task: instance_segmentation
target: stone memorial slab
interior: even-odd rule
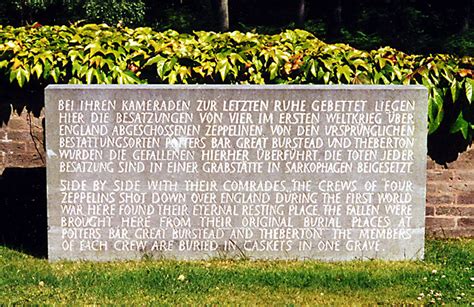
[[[423,257],[424,233],[427,115],[427,90],[419,86],[321,86],[177,85],[102,86],[52,85],[46,88],[46,127],[49,260],[82,259],[104,261],[118,259],[139,259],[143,257],[182,259],[207,259],[213,257],[247,257],[253,259],[319,259],[331,261],[357,259],[418,259]]]

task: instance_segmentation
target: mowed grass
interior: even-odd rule
[[[329,263],[320,262],[224,260],[198,261],[189,262],[148,260],[104,263],[82,262],[64,262],[52,263],[0,246],[0,304],[52,304],[56,303],[71,304],[198,304],[294,305],[335,304],[349,305],[382,303],[387,304],[413,303],[418,304],[440,303],[472,305],[474,301],[474,239],[454,240],[428,240],[426,246],[426,257],[424,261],[408,262],[360,261]]]

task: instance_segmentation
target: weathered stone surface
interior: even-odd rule
[[[143,256],[189,259],[204,259],[218,256],[275,259],[304,259],[345,260],[359,258],[414,259],[423,257],[426,172],[426,126],[427,92],[423,87],[379,86],[151,86],[49,86],[46,90],[49,256],[50,260],[67,259],[111,260],[116,259],[138,259]]]

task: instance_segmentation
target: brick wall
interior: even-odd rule
[[[429,158],[427,168],[427,192],[426,223],[427,235],[438,237],[474,237],[474,147],[470,147],[466,152],[462,153],[456,161],[443,166],[437,164]],[[0,175],[6,167],[34,168],[44,166],[43,131],[42,124],[43,116],[37,117],[31,116],[24,110],[20,115],[13,113],[7,125],[0,127]]]
[[[460,154],[457,160],[444,166],[438,165],[429,159],[427,169],[427,194],[426,221],[427,233],[432,236],[441,237],[456,237],[461,236],[474,237],[474,148],[472,145],[468,150]]]
[[[10,117],[7,124],[0,127],[0,175],[6,167],[23,167],[28,168],[44,166],[45,155],[43,142],[44,138],[43,133],[43,115],[36,117],[24,110],[18,115],[15,111]]]

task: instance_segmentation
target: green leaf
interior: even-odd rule
[[[422,79],[422,83],[425,87],[432,88],[430,87],[435,87],[435,85],[434,85],[429,77],[430,76],[423,76]]]
[[[167,76],[168,72],[172,70],[177,62],[177,58],[174,57],[170,59],[161,58],[160,61],[157,62],[157,73],[159,77],[163,80],[166,79],[166,74]]]
[[[379,65],[380,69],[382,69],[386,66],[387,60],[384,58],[379,58]]]
[[[177,72],[173,70],[173,71],[170,72],[168,76],[168,80],[169,84],[175,84],[177,81]]]
[[[0,69],[8,66],[9,61],[7,60],[4,60],[0,61]]]
[[[86,74],[86,83],[88,84],[92,84],[92,78],[94,74],[95,70],[95,69],[91,67],[92,68],[89,68]]]
[[[58,67],[56,67],[52,69],[51,68],[50,75],[53,79],[55,83],[58,83],[59,79],[59,77],[60,71]]]
[[[103,78],[104,80],[103,76],[104,78],[103,72],[100,71],[100,69],[95,69],[94,71],[94,75],[96,79],[98,84],[104,83],[103,82]]]
[[[68,84],[82,84],[81,80],[78,79],[74,77],[72,78],[68,81]]]
[[[51,66],[51,62],[47,60],[45,62],[44,60],[43,75],[43,76],[45,79],[49,77],[50,75]]]
[[[460,88],[459,83],[455,80],[454,80],[451,85],[450,89],[453,103],[455,103],[458,99],[460,92]]]
[[[367,62],[362,59],[358,58],[351,62],[353,63],[350,63],[356,67],[356,70],[359,66],[364,68],[366,70],[370,72],[371,71],[370,66]]]
[[[326,67],[327,70],[332,71],[332,65],[334,64],[334,60],[331,58],[327,58],[329,59],[321,59],[319,60],[323,63],[324,67]]]
[[[81,65],[79,61],[76,61],[72,62],[72,73],[73,75],[80,71],[81,67]]]
[[[311,60],[310,71],[313,76],[316,77],[318,76],[317,67],[318,69],[317,64],[315,60]]]
[[[271,80],[275,79],[278,74],[278,64],[276,62],[272,62],[269,67],[270,76],[270,80]]]
[[[449,68],[445,68],[441,70],[442,75],[443,75],[448,82],[453,83],[451,82],[455,81],[453,74],[447,69]]]
[[[326,72],[323,77],[324,82],[325,84],[329,84],[330,74],[329,72]]]
[[[12,83],[13,83],[13,82],[17,77],[17,70],[11,69],[10,71],[9,78],[9,82]]]
[[[157,61],[156,60],[157,69],[157,73],[159,77],[163,80],[165,76],[166,70],[166,65],[167,59],[160,56],[159,57],[155,57]]]
[[[231,64],[228,62],[227,58],[223,58],[217,62],[217,64],[216,68],[219,73],[223,82],[226,78],[229,72],[232,68]]]
[[[340,82],[341,80],[341,75],[344,75],[345,78],[348,83],[352,82],[351,81],[351,75],[352,71],[350,67],[347,65],[343,65],[345,66],[338,66],[337,69],[337,76]]]
[[[467,140],[469,136],[469,129],[470,125],[468,121],[465,120],[463,116],[463,112],[461,111],[458,116],[456,120],[451,127],[450,130],[451,133],[455,133],[459,131],[461,132],[465,140]]]
[[[443,94],[441,90],[436,88],[435,88],[433,92],[433,96],[434,100],[435,103],[438,108],[443,108],[443,103],[444,99],[443,98]]]
[[[244,65],[245,61],[240,54],[236,53],[231,53],[229,57],[230,61],[233,65],[237,65],[237,63],[243,63]]]
[[[352,83],[357,84],[371,84],[371,79],[368,77],[366,72],[362,72],[362,73],[357,74],[354,78]]]
[[[140,82],[139,78],[132,72],[130,71],[125,71],[124,73],[123,71],[122,77],[126,84],[139,84]]]
[[[183,82],[184,83],[188,83],[186,79],[188,77],[192,74],[190,74],[190,69],[188,67],[184,66],[180,66],[178,70],[178,74]]]
[[[399,81],[402,80],[403,77],[401,72],[399,68],[396,66],[391,66],[393,67],[393,71],[395,75]]]
[[[428,105],[428,112],[429,122],[428,133],[431,134],[435,132],[439,127],[444,117],[443,98],[439,90],[435,89],[434,88],[432,96],[429,98]]]
[[[465,79],[465,91],[466,97],[470,105],[474,100],[474,90],[473,92],[474,84],[474,80],[469,78]]]
[[[23,68],[19,68],[17,71],[16,75],[16,79],[18,83],[18,84],[21,88],[25,84],[26,78],[26,72]]]
[[[159,55],[152,57],[143,65],[144,67],[149,66],[162,62],[166,62],[167,59],[161,56],[162,55]]]
[[[35,73],[36,73],[37,78],[40,79],[43,72],[43,66],[38,62],[33,68],[31,72],[32,74]]]
[[[86,51],[90,49],[90,55],[91,57],[96,53],[99,51],[101,51],[101,46],[99,42],[93,42],[89,44],[83,49]]]

